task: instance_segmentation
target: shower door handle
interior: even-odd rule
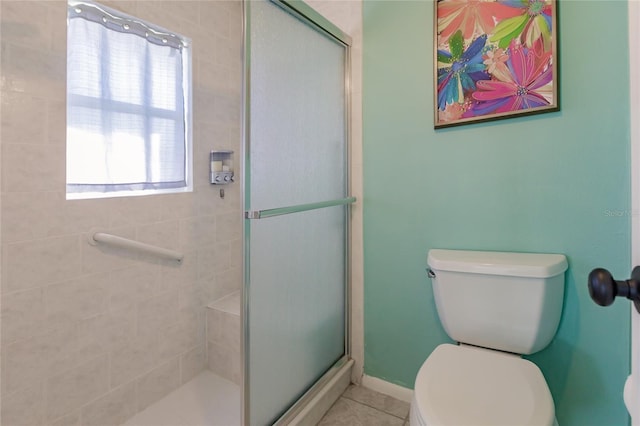
[[[608,306],[612,304],[616,296],[621,297],[625,297],[633,302],[636,309],[640,314],[640,266],[637,266],[633,269],[631,278],[624,281],[619,281],[614,279],[608,270],[601,268],[597,268],[591,271],[588,278],[588,283],[589,293],[593,301],[601,306]]]
[[[290,206],[270,209],[253,211],[245,211],[245,219],[262,219],[277,216],[307,211],[336,206],[352,204],[357,201],[355,197],[348,197],[344,198],[327,201]]]

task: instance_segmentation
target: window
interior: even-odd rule
[[[183,37],[97,4],[73,1],[68,3],[67,82],[67,198],[88,198],[147,194],[151,192],[175,192],[191,190],[191,71],[189,41]]]

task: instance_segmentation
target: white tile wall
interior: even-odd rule
[[[180,381],[179,359],[175,359],[154,369],[136,381],[136,387],[138,406],[138,412],[155,402],[179,387]]]
[[[201,345],[182,355],[180,360],[181,372],[181,384],[188,382],[198,375],[202,370],[202,366],[206,364],[206,345]]]
[[[106,5],[184,34],[193,40],[194,102],[194,192],[142,197],[65,201],[66,2],[59,0],[35,1],[0,1],[1,72],[0,156],[1,315],[1,423],[8,425],[117,425],[204,370],[206,363],[206,345],[204,307],[212,297],[221,297],[241,287],[241,212],[240,183],[225,187],[225,199],[218,197],[218,188],[208,184],[208,152],[213,149],[236,150],[236,169],[240,177],[241,9],[240,1],[103,1]],[[185,261],[178,264],[123,250],[87,244],[87,235],[96,229],[185,252]]]
[[[136,385],[132,382],[114,389],[105,395],[84,406],[81,411],[82,424],[85,426],[92,426],[115,425],[120,424],[137,413],[136,401]]]
[[[3,424],[12,425],[25,425],[23,426],[42,424],[44,419],[43,388],[40,384],[35,386],[24,388],[8,396],[3,399],[2,416]]]
[[[241,362],[237,352],[226,346],[209,341],[207,350],[208,352],[208,368],[215,373],[232,382],[239,385],[242,379],[241,372]]]
[[[45,415],[47,420],[52,421],[93,400],[108,392],[109,388],[109,361],[107,353],[96,358],[67,369],[63,372],[48,378],[45,383],[46,401]]]
[[[240,319],[241,305],[241,292],[237,292],[208,305],[206,312],[206,334],[208,349],[208,357],[207,362],[208,368],[216,374],[239,385],[241,384],[241,323]]]

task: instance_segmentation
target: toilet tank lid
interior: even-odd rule
[[[505,252],[477,251],[455,250],[433,249],[428,252],[427,262],[430,268],[435,271],[449,271],[481,274],[541,278],[552,277],[564,273],[568,266],[566,256],[559,254],[525,253]]]

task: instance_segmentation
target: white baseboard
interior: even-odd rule
[[[403,387],[372,376],[363,375],[362,380],[362,386],[366,387],[377,392],[385,394],[406,402],[411,402],[413,397],[413,390],[408,388]]]

